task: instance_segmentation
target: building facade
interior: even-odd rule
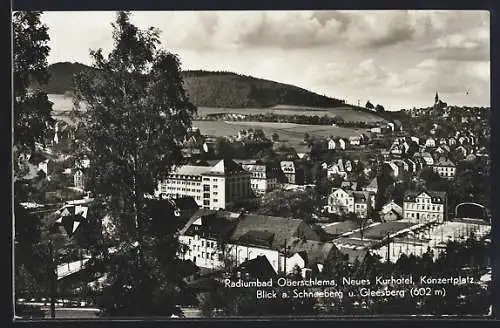
[[[328,203],[327,207],[329,212],[336,214],[341,215],[349,213],[355,213],[359,217],[366,217],[370,209],[371,209],[373,197],[371,197],[369,192],[363,191],[359,191],[345,190],[341,188],[338,188],[329,195],[328,199]]]
[[[446,192],[428,191],[423,191],[425,192],[417,193],[407,192],[404,197],[403,204],[403,216],[405,220],[418,224],[432,221],[443,222],[446,217],[447,196]]]
[[[432,167],[433,171],[437,173],[442,177],[448,179],[454,179],[454,178],[456,174],[456,166],[451,160],[444,158],[440,158]]]
[[[173,198],[177,198],[187,196],[193,197],[199,206],[206,209],[224,209],[230,203],[235,201],[247,199],[251,197],[251,175],[238,164],[231,160],[220,160],[212,166],[204,166],[186,165],[180,167],[170,174],[166,180],[159,183],[154,195],[158,196],[162,195]]]

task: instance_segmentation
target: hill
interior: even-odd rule
[[[211,107],[244,108],[252,107],[257,108],[266,108],[284,104],[294,106],[323,107],[334,107],[345,106],[343,101],[317,94],[295,86],[229,72],[193,71],[184,71],[182,74],[186,90],[192,102],[197,106]],[[49,70],[51,77],[48,85],[43,87],[48,94],[64,94],[72,89],[73,74],[92,68],[79,63],[62,62],[50,65]]]

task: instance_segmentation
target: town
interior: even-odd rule
[[[486,315],[491,311],[491,273],[490,252],[492,219],[490,209],[490,108],[450,105],[437,92],[430,94],[428,107],[387,110],[381,105],[353,105],[335,99],[335,106],[318,108],[326,115],[298,106],[289,111],[274,108],[245,113],[245,108],[210,113],[191,105],[181,86],[168,105],[135,86],[129,90],[138,99],[131,107],[124,86],[114,88],[123,93],[116,104],[101,87],[129,79],[140,86],[144,78],[115,72],[103,63],[98,53],[92,53],[104,74],[87,71],[76,74],[72,102],[49,114],[53,124],[37,125],[44,132],[29,152],[21,146],[14,151],[15,281],[16,315],[21,318],[99,317],[152,315],[172,318],[260,316],[264,315],[463,314]],[[161,64],[145,62],[144,67],[152,67],[150,91],[170,95],[180,76],[158,73]],[[17,103],[29,105],[30,85],[21,77]],[[29,139],[33,130],[19,123],[15,139]],[[335,114],[342,111],[376,119],[345,119]],[[117,25],[129,28],[128,13],[117,13]],[[178,70],[177,61],[162,53],[157,57]],[[41,108],[51,98],[45,93],[35,104]],[[109,60],[116,66],[122,54],[118,50]],[[287,281],[270,288],[261,284],[269,281]],[[117,112],[100,112],[104,103]],[[90,110],[77,108],[86,100]],[[155,84],[158,75],[168,80]]]

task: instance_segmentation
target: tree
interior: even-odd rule
[[[285,191],[277,190],[267,193],[262,197],[258,211],[259,214],[272,216],[291,217],[308,221],[312,220],[312,214],[315,210],[317,206],[317,198],[314,192],[308,191]]]
[[[380,113],[385,111],[385,109],[382,105],[378,104],[377,104],[375,108],[376,112]]]
[[[74,104],[87,138],[81,144],[91,162],[88,172],[90,189],[97,203],[102,203],[106,210],[113,215],[122,240],[136,241],[137,249],[130,247],[116,255],[109,268],[110,286],[105,289],[102,304],[110,314],[125,315],[157,314],[168,315],[175,312],[177,279],[174,265],[168,265],[157,260],[157,241],[149,235],[145,235],[148,221],[146,195],[152,195],[159,180],[165,179],[171,167],[182,160],[181,146],[191,125],[191,118],[197,109],[190,103],[182,84],[179,58],[159,47],[159,30],[152,28],[141,30],[131,23],[129,12],[118,12],[113,28],[114,47],[106,59],[101,49],[90,53],[94,61],[92,70],[84,71],[75,77]],[[168,254],[172,264],[178,247],[176,239],[171,237],[169,246],[163,243],[163,253]],[[78,111],[82,102],[86,103],[87,111]],[[153,295],[153,301],[144,302],[147,294]],[[123,290],[119,297],[115,297],[117,290]],[[123,289],[123,285],[130,286],[127,291]]]
[[[272,134],[272,141],[275,142],[279,141],[279,136],[276,132]]]
[[[369,101],[368,100],[365,106],[365,107],[369,109],[373,109],[376,107]]]
[[[41,11],[30,11],[28,12],[16,12],[13,16],[13,45],[14,113],[14,147],[17,152],[29,152],[33,151],[37,142],[43,144],[54,122],[51,116],[52,104],[48,99],[47,94],[33,85],[44,85],[48,83],[49,77],[47,59],[50,49],[47,44],[49,40],[48,28],[40,21]]]
[[[47,94],[35,86],[47,84],[49,77],[47,66],[47,57],[50,49],[47,45],[49,38],[47,26],[42,23],[40,19],[42,12],[36,11],[28,12],[14,12],[13,17],[13,42],[14,132],[13,147],[14,167],[14,215],[16,223],[15,240],[15,289],[16,295],[23,293],[35,293],[48,287],[46,283],[44,265],[46,258],[39,254],[44,254],[47,250],[41,243],[42,239],[40,222],[40,218],[36,215],[29,213],[19,203],[35,198],[33,194],[35,190],[33,184],[22,180],[27,168],[26,163],[18,160],[22,154],[27,155],[35,150],[35,143],[44,143],[54,122],[51,116],[52,104],[48,99]]]

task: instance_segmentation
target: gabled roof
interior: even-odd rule
[[[30,155],[29,160],[30,163],[37,165],[46,160],[50,159],[50,157],[46,154],[39,152],[35,152]]]
[[[231,240],[236,243],[241,242],[245,242],[249,236],[252,237],[268,238],[268,241],[273,236],[269,248],[277,250],[281,250],[285,245],[289,245],[290,239],[294,237],[302,238],[304,233],[309,239],[320,239],[302,220],[289,218],[251,214],[247,214],[243,219],[239,221],[231,237]],[[251,235],[246,235],[249,231]],[[241,239],[245,234],[246,236]]]
[[[194,213],[184,226],[179,232],[179,235],[191,234],[195,233],[193,227],[198,220],[201,220],[201,226],[203,230],[202,232],[206,232],[221,237],[227,237],[232,230],[236,222],[236,218],[231,218],[230,212],[210,210],[206,209],[200,209]]]
[[[209,170],[206,172],[202,174],[204,175],[215,175],[220,176],[233,175],[237,174],[248,173],[240,165],[229,159],[225,159],[221,160],[216,164]]]
[[[304,259],[308,267],[312,266],[319,263],[324,264],[332,252],[338,251],[336,247],[333,243],[329,242],[324,242],[309,240],[302,240],[297,238],[291,242],[291,247],[290,251],[294,253],[305,253],[305,257]]]
[[[238,242],[240,242],[246,245],[265,246],[263,247],[269,248],[272,246],[275,234],[271,232],[265,231],[261,231],[251,230],[244,234],[239,237]]]
[[[250,260],[248,260],[240,264],[237,269],[241,272],[250,274],[251,278],[256,278],[262,280],[267,280],[276,276],[276,273],[271,265],[268,260],[267,257],[262,255]]]
[[[413,191],[409,191],[405,192],[404,199],[404,201],[413,201],[419,196],[423,194],[427,194],[428,195],[435,200],[439,202],[443,202],[445,200],[447,193],[445,192],[440,191],[436,191],[426,190],[428,191],[417,192]],[[440,201],[438,200],[436,199],[440,199]]]
[[[440,166],[451,167],[455,167],[455,165],[452,161],[447,158],[443,157],[440,157],[438,161],[435,164],[434,162],[434,166]]]

